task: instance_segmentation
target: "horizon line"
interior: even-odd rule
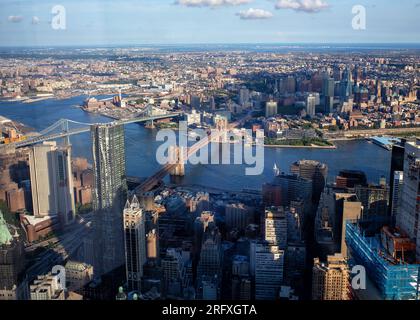
[[[104,48],[127,47],[145,47],[152,46],[150,47],[181,46],[196,46],[200,45],[213,46],[245,46],[243,45],[252,46],[287,46],[300,45],[305,46],[309,45],[324,46],[354,46],[358,45],[367,46],[371,45],[374,46],[382,45],[387,46],[419,46],[420,50],[420,42],[218,42],[180,42],[178,43],[145,43],[131,44],[127,43],[123,44],[63,44],[50,45],[48,44],[30,45],[0,45],[0,49],[15,48],[77,48],[81,47],[88,48],[95,48],[100,47]]]

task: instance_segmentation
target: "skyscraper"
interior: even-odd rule
[[[265,209],[265,241],[271,245],[278,246],[280,250],[285,250],[287,246],[287,228],[288,224],[287,217],[287,213],[285,212],[283,207],[270,207]]]
[[[123,125],[105,124],[103,125],[94,125],[91,127],[94,178],[93,199],[93,208],[95,212],[94,224],[96,249],[94,269],[96,275],[107,273],[120,266],[124,263],[123,222],[123,215],[124,202],[126,198],[127,188],[125,169],[125,155],[124,130]]]
[[[182,257],[181,251],[174,248],[169,248],[166,252],[166,256],[162,260],[161,264],[162,266],[163,278],[164,292],[165,296],[170,297],[179,297],[182,295],[182,291],[184,280],[185,274],[184,263]]]
[[[312,300],[349,300],[349,291],[348,286],[349,272],[347,264],[342,255],[337,254],[334,256],[328,256],[327,263],[323,263],[318,259],[314,259],[312,286]]]
[[[314,94],[309,94],[307,98],[306,99],[306,113],[310,116],[312,117],[315,116],[316,112],[316,98]]]
[[[298,176],[312,181],[312,198],[315,204],[318,202],[321,194],[323,192],[328,174],[328,168],[326,164],[321,163],[317,161],[309,160],[301,160],[296,162],[291,165],[290,171]]]
[[[221,273],[222,259],[221,242],[221,238],[218,230],[213,230],[206,238],[203,242],[200,255],[200,259],[197,270],[197,281],[199,285],[203,277],[212,277],[217,276],[220,280]]]
[[[278,115],[278,107],[277,102],[273,101],[268,101],[267,103],[266,101],[265,113],[265,117],[267,118],[275,116],[277,113]]]
[[[257,243],[254,248],[255,252],[255,299],[260,300],[274,300],[278,297],[281,286],[283,282],[284,272],[284,251],[277,246],[272,246],[267,243]]]
[[[339,252],[345,257],[347,257],[347,248],[345,240],[346,228],[347,221],[359,220],[362,216],[362,204],[354,193],[342,193],[340,189],[336,189],[331,187],[327,187],[321,197],[320,205],[319,205],[315,220],[315,238],[318,245],[321,258],[324,258],[329,255]]]
[[[294,76],[288,76],[286,80],[286,89],[287,93],[292,94],[294,94],[296,91],[296,80]]]
[[[127,201],[124,211],[124,238],[126,262],[126,272],[128,288],[131,291],[140,291],[141,287],[141,279],[143,275],[143,267],[146,262],[146,246],[145,223],[145,216],[140,206],[136,196],[134,196],[131,202]]]
[[[331,113],[333,112],[334,100],[334,94],[335,82],[333,78],[327,77],[323,79],[323,87],[324,105],[324,109],[325,113]]]
[[[335,235],[341,239],[340,252],[343,257],[347,258],[347,246],[345,241],[346,229],[346,225],[348,221],[356,220],[361,218],[362,214],[362,205],[355,194],[345,194],[337,193],[334,195],[335,201],[335,208],[338,221],[337,222],[335,228],[336,228]]]
[[[225,212],[225,218],[226,226],[230,229],[237,228],[235,229],[242,230],[246,228],[248,224],[252,222],[252,212],[251,208],[250,208],[245,205],[241,203],[236,203],[234,204],[227,204]]]
[[[239,90],[239,104],[242,106],[246,106],[248,104],[250,96],[249,90],[245,87],[244,87]]]
[[[305,210],[309,209],[312,198],[312,181],[304,178],[293,175],[280,174],[274,178],[273,182],[263,185],[263,201],[266,206],[290,206],[291,201],[304,200],[305,204]]]
[[[355,194],[357,195],[363,206],[363,213],[364,217],[373,216],[377,216],[388,217],[389,192],[389,188],[385,181],[377,185],[371,184],[364,186],[359,185],[355,186]]]
[[[344,189],[349,188],[353,188],[357,185],[366,185],[367,183],[367,178],[364,172],[360,171],[350,170],[342,170],[336,178],[336,184],[337,188],[342,188]]]
[[[391,198],[392,199],[391,216],[393,224],[395,224],[395,220],[397,216],[399,207],[401,203],[401,198],[403,186],[404,176],[404,172],[402,171],[395,171],[394,173],[393,182],[393,186]]]
[[[342,102],[347,101],[352,94],[352,90],[351,75],[350,71],[347,69],[345,69],[343,73],[342,79],[340,82],[340,99]]]
[[[323,93],[324,97],[334,97],[334,90],[335,82],[333,78],[327,77],[323,79]]]
[[[403,172],[404,168],[404,164],[405,146],[406,140],[402,139],[400,144],[397,144],[393,145],[392,149],[390,177],[390,189],[389,210],[389,214],[391,217],[392,213],[391,211],[394,206],[393,205],[393,199],[392,195],[394,194],[394,184],[395,172],[398,171]]]
[[[71,167],[71,146],[57,147],[56,142],[45,142],[34,146],[30,149],[29,158],[31,184],[33,207],[33,212],[36,217],[43,217],[47,216],[58,215],[62,223],[66,224],[74,220],[75,208],[73,188],[73,181]]]
[[[146,236],[146,241],[147,247],[146,245],[147,251],[146,249],[147,255],[147,259],[158,259],[159,257],[159,240],[158,235],[156,229],[152,229]]]
[[[420,260],[420,201],[420,141],[418,138],[415,142],[407,142],[405,145],[404,170],[404,180],[402,189],[401,204],[398,211],[397,218],[397,226],[401,228],[416,244],[416,255],[418,260]]]

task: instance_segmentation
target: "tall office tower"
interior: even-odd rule
[[[345,242],[346,226],[346,222],[357,220],[362,216],[362,204],[354,193],[342,193],[340,189],[329,187],[327,187],[323,193],[321,199],[317,212],[315,220],[315,236],[316,242],[319,247],[320,255],[323,258],[329,255],[339,252],[345,257],[347,257],[347,247]]]
[[[341,254],[337,254],[333,256],[328,256],[327,263],[321,263],[319,259],[314,259],[313,275],[312,282],[312,300],[349,300],[349,272],[347,263]]]
[[[282,95],[286,94],[286,79],[282,78],[280,78],[278,82],[278,93]]]
[[[197,270],[197,282],[199,286],[203,276],[212,277],[217,276],[220,281],[221,275],[222,259],[221,238],[219,233],[216,229],[211,234],[207,236],[202,245],[200,254],[200,258]]]
[[[11,229],[4,220],[2,212],[0,210],[0,300],[18,300],[25,298],[23,289],[21,285],[23,281],[23,271],[25,266],[24,255],[24,245],[23,241],[20,241],[18,235],[13,236],[11,233]]]
[[[213,96],[211,96],[209,100],[209,106],[211,111],[212,109],[212,111],[216,110],[216,105],[215,100]]]
[[[417,260],[420,260],[420,179],[420,139],[417,139],[416,142],[407,142],[405,145],[404,172],[404,179],[402,191],[401,202],[397,216],[397,226],[401,228],[416,244],[416,252]]]
[[[305,243],[301,242],[302,243],[295,243],[289,244],[285,253],[284,281],[284,283],[295,288],[304,288],[304,276],[306,265],[306,258],[307,254],[306,247]]]
[[[232,300],[251,300],[251,288],[250,269],[250,265],[249,260],[247,256],[235,255],[232,260],[232,269],[231,276],[232,274],[231,289],[231,294]]]
[[[230,229],[244,230],[248,225],[248,224],[252,222],[252,212],[251,208],[241,203],[236,203],[234,204],[227,204],[225,211],[225,220],[226,226]]]
[[[302,215],[298,212],[296,208],[292,207],[291,207],[286,211],[287,221],[287,242],[290,243],[298,243],[302,242],[303,238],[303,219]]]
[[[333,112],[334,102],[334,92],[335,82],[333,78],[327,77],[323,79],[323,93],[322,91],[324,98],[324,112],[327,113],[331,113]]]
[[[393,224],[395,224],[397,215],[398,213],[399,206],[401,205],[401,199],[403,186],[404,178],[404,172],[402,171],[395,171],[394,173],[393,184],[393,188],[391,197],[392,201],[391,208],[391,217]]]
[[[145,223],[145,215],[140,207],[139,203],[135,195],[130,203],[128,200],[124,209],[124,240],[125,246],[126,268],[126,273],[128,289],[131,291],[140,291],[141,287],[141,282],[143,274],[143,268],[146,261],[146,246]]]
[[[278,246],[280,250],[285,250],[287,246],[287,225],[288,227],[287,214],[283,207],[270,207],[265,210],[264,230],[265,230],[264,234],[265,240],[269,245]]]
[[[318,207],[315,219],[315,223],[314,230],[315,241],[318,247],[317,250],[322,258],[328,255],[333,254],[337,252],[337,247],[335,243],[336,237],[334,233],[334,227],[336,224],[335,203],[334,196],[334,189],[328,186],[321,195],[320,201]]]
[[[341,240],[340,247],[340,252],[343,257],[347,259],[347,247],[345,239],[346,233],[346,226],[348,221],[352,221],[360,219],[362,215],[362,203],[360,202],[355,194],[351,194],[335,193],[334,197],[337,221],[335,224],[335,233],[336,237]]]
[[[286,89],[287,93],[292,94],[294,94],[296,91],[296,80],[294,76],[288,76],[286,80]]]
[[[336,187],[345,189],[348,188],[353,188],[357,185],[366,185],[367,183],[367,179],[365,173],[361,171],[347,170],[342,170],[336,178]]]
[[[276,176],[272,182],[267,184],[263,184],[263,199],[264,205],[269,206],[290,206],[291,201],[303,200],[305,203],[305,211],[309,210],[311,202],[312,196],[312,181],[304,178],[293,175],[279,174],[281,175]]]
[[[284,279],[284,251],[276,246],[272,246],[267,243],[258,243],[254,245],[255,254],[255,300],[274,300],[278,298],[279,292]]]
[[[146,236],[146,240],[147,246],[146,245],[147,251],[146,249],[147,255],[147,259],[159,259],[159,243],[158,234],[156,229],[152,229]]]
[[[232,275],[244,277],[248,277],[249,276],[250,266],[247,256],[237,255],[233,257],[232,262]]]
[[[252,299],[252,283],[250,278],[244,278],[236,276],[232,276],[232,300],[239,300],[248,301]]]
[[[273,101],[268,101],[266,102],[265,111],[265,117],[268,118],[272,117],[278,114],[278,106],[277,102]]]
[[[316,98],[314,94],[309,94],[306,99],[306,112],[308,115],[312,117],[315,116],[316,112]]]
[[[335,83],[334,79],[329,77],[325,77],[323,81],[323,89],[322,93],[324,97],[334,97],[334,91]]]
[[[201,98],[200,96],[192,95],[191,98],[191,102],[190,104],[193,109],[200,109],[201,107]]]
[[[352,94],[352,90],[351,75],[348,69],[347,69],[343,72],[343,76],[339,86],[340,88],[340,101],[345,102],[343,101],[348,101],[350,97]]]
[[[392,215],[393,201],[392,195],[394,194],[394,182],[395,172],[398,171],[403,172],[404,170],[404,162],[405,146],[406,140],[402,139],[400,144],[395,144],[392,148],[390,178],[390,191],[389,212],[389,216],[391,216]],[[393,222],[395,223],[395,219]]]
[[[60,147],[54,142],[45,142],[34,146],[30,149],[29,156],[30,173],[34,215],[38,217],[42,217],[54,215],[58,215],[62,223],[66,224],[73,221],[75,214],[75,208],[73,186],[73,180],[71,168],[71,146]]]
[[[218,300],[219,295],[219,278],[215,277],[204,276],[201,282],[201,284],[199,290],[199,298],[203,300]]]
[[[375,95],[379,98],[381,97],[382,89],[382,84],[380,79],[378,79],[376,80],[375,89]]]
[[[96,249],[95,252],[95,262],[94,267],[95,275],[101,275],[107,273],[124,264],[123,208],[126,199],[127,187],[125,169],[125,160],[124,129],[122,125],[105,124],[103,125],[93,125],[91,128],[93,159],[94,182],[93,193],[93,208],[95,212],[94,224]]]
[[[325,97],[324,98],[324,113],[329,114],[334,112],[334,97],[331,97],[327,96]]]
[[[342,73],[343,73],[341,68],[337,66],[334,66],[333,71],[333,77],[335,81],[341,81],[342,77]]]
[[[248,104],[250,96],[249,90],[245,87],[244,87],[239,90],[239,104],[242,106],[246,106]]]
[[[311,82],[312,90],[319,93],[322,93],[323,79],[320,73],[318,72],[316,73],[314,73],[311,78]]]
[[[316,161],[310,160],[302,160],[296,162],[291,165],[290,171],[294,174],[298,175],[298,176],[312,181],[312,199],[314,203],[318,203],[320,196],[323,191],[325,187],[326,181],[328,174],[328,169],[327,165]]]
[[[185,272],[184,265],[181,252],[178,249],[170,248],[166,252],[166,256],[162,260],[161,264],[163,276],[163,292],[166,297],[182,297],[182,290],[185,276]]]
[[[355,193],[358,197],[362,204],[363,208],[363,217],[365,218],[378,216],[387,217],[388,215],[389,193],[389,187],[385,182],[378,185],[371,184],[364,186],[359,185],[355,186]]]
[[[205,211],[201,213],[200,217],[197,217],[194,223],[194,246],[195,258],[199,257],[201,247],[207,236],[211,236],[212,232],[217,230],[217,228],[215,220],[214,213],[209,211]]]

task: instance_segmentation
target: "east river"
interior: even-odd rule
[[[264,173],[257,176],[245,176],[245,168],[249,165],[187,165],[186,174],[181,183],[188,185],[200,185],[227,190],[260,189],[262,184],[272,179],[274,162],[278,165],[282,171],[288,172],[291,164],[295,161],[302,159],[316,160],[327,164],[329,169],[329,181],[333,180],[340,170],[345,169],[363,170],[371,182],[378,182],[382,175],[389,179],[390,152],[364,140],[336,142],[337,149],[311,149],[265,148],[264,157]],[[111,119],[101,116],[87,113],[78,107],[86,97],[80,96],[64,100],[48,100],[27,104],[20,102],[0,101],[0,115],[22,123],[39,131],[44,129],[60,119],[68,119],[85,123],[111,122]],[[160,166],[156,159],[156,149],[163,143],[156,141],[156,130],[147,129],[138,124],[125,125],[126,143],[126,162],[127,174],[131,176],[146,177],[157,171]],[[73,156],[82,156],[91,159],[91,141],[89,132],[72,137],[71,142],[73,146]]]

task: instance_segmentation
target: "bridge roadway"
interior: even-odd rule
[[[66,131],[51,134],[47,135],[42,135],[19,142],[13,144],[15,148],[20,148],[43,142],[44,141],[53,140],[79,134],[82,133],[89,132],[92,125],[98,125],[102,124],[103,125],[108,123],[98,123],[94,124],[86,124],[86,126],[81,128],[77,128]],[[158,120],[176,117],[182,114],[180,111],[176,113],[172,113],[161,115],[152,116],[114,121],[108,124],[118,125],[122,125],[136,123]]]
[[[140,195],[151,190],[170,172],[175,169],[178,164],[169,164],[164,164],[160,170],[146,180],[139,186],[135,189],[135,194]],[[195,154],[199,150],[207,145],[213,141],[218,141],[225,132],[223,130],[219,130],[214,136],[213,134],[197,143],[192,147],[184,151],[183,157],[184,161],[187,161],[191,155]],[[229,124],[227,130],[231,130],[243,124],[243,123],[252,118],[250,111],[246,116],[239,120],[233,123]]]

